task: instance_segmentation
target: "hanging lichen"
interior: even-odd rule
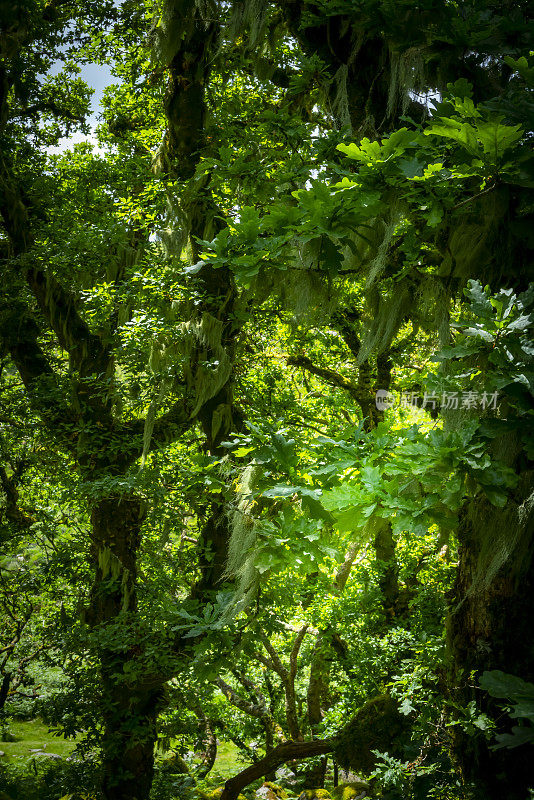
[[[412,47],[401,53],[395,50],[390,51],[390,77],[387,108],[387,117],[392,118],[399,112],[405,114],[411,99],[411,93],[416,93],[420,87],[425,86],[423,53],[421,47]]]
[[[184,250],[188,245],[189,233],[191,225],[190,220],[190,215],[186,211],[187,203],[182,199],[167,194],[166,199],[167,212],[166,215],[165,227],[158,231],[158,236],[163,246],[166,255],[171,258],[180,258]],[[165,151],[165,146],[162,144],[153,162],[153,167],[156,172],[162,171],[163,166],[161,162]]]
[[[335,95],[331,105],[332,113],[338,124],[341,129],[346,129],[348,134],[352,134],[352,127],[348,96],[347,81],[349,72],[349,68],[347,64],[342,64],[335,74],[333,81],[335,88]]]
[[[450,296],[444,287],[443,281],[438,277],[428,274],[420,275],[420,280],[414,298],[414,305],[418,322],[424,330],[438,332],[439,338],[444,340],[443,345],[448,344],[449,326],[449,314]]]
[[[352,44],[350,52],[345,62],[340,65],[328,85],[323,87],[324,100],[338,127],[346,130],[349,136],[352,132],[352,122],[349,99],[348,84],[350,71],[359,53],[364,42],[364,31],[353,27],[352,34]],[[345,24],[349,25],[348,19]]]
[[[534,494],[531,477],[526,477],[523,482],[530,485],[529,493],[523,503],[518,505],[512,497],[503,509],[496,509],[481,495],[472,502],[467,512],[469,524],[475,528],[484,530],[481,549],[477,556],[476,565],[467,594],[469,596],[484,596],[502,573],[507,576],[506,568],[512,557],[514,565],[529,564],[528,552],[530,545],[529,527],[531,529],[534,510]]]
[[[389,249],[397,228],[401,219],[401,215],[397,207],[394,203],[389,213],[389,219],[382,221],[377,221],[375,225],[375,236],[381,236],[380,243],[377,252],[368,269],[368,275],[366,283],[366,287],[368,288],[377,282],[383,274],[388,264],[388,259]]]
[[[253,490],[260,473],[260,466],[253,464],[246,467],[241,474],[237,487],[235,504],[229,512],[230,536],[225,573],[225,579],[235,579],[235,590],[233,600],[226,612],[227,617],[232,617],[242,609],[248,606],[256,594],[260,580],[260,574],[255,566],[256,547],[259,522],[253,513],[254,505],[254,499]]]
[[[118,557],[113,553],[109,547],[103,547],[98,550],[97,558],[99,567],[102,573],[102,578],[104,579],[110,577],[114,580],[116,580],[124,569]]]
[[[298,323],[306,321],[312,324],[322,324],[332,315],[336,304],[336,294],[333,290],[332,280],[321,268],[322,237],[318,237],[304,244],[295,242],[292,264],[287,271],[265,270],[260,273],[254,286],[255,297],[261,300],[272,294],[277,295],[284,307],[294,314],[293,321]]]
[[[161,380],[157,396],[151,401],[145,417],[145,422],[143,432],[143,444],[140,467],[140,472],[144,468],[148,454],[150,450],[151,443],[154,426],[157,413],[170,387],[170,382],[167,380]]]
[[[224,323],[205,311],[200,318],[177,325],[177,333],[170,342],[164,343],[160,340],[155,340],[152,345],[149,357],[149,368],[157,379],[157,390],[150,403],[146,414],[143,435],[143,446],[140,470],[144,467],[150,448],[153,431],[157,413],[170,393],[176,388],[177,382],[175,376],[181,365],[186,388],[186,402],[190,410],[190,418],[195,417],[206,402],[216,395],[229,379],[232,365],[228,354],[222,343]],[[213,415],[212,424],[212,431],[214,438],[231,413],[231,410],[221,403]]]
[[[205,402],[215,396],[228,380],[231,374],[232,364],[228,354],[222,343],[224,322],[214,317],[208,312],[204,312],[199,321],[191,321],[182,324],[181,329],[182,336],[177,343],[183,362],[183,371],[190,399],[191,409],[190,416],[194,417]]]
[[[160,9],[160,13],[156,15],[152,29],[150,33],[156,55],[162,64],[167,65],[171,62],[181,45],[184,34],[193,21],[195,4],[192,0],[164,0]]]
[[[376,291],[369,294],[368,299],[368,312],[373,319],[364,337],[358,357],[358,364],[364,363],[371,354],[380,354],[388,348],[399,329],[404,319],[413,307],[413,293],[407,279],[394,284],[389,293],[385,295]]]
[[[284,274],[278,288],[279,294],[284,307],[292,312],[294,321],[298,323],[307,322],[314,324],[321,324],[328,319],[334,309],[335,298],[326,276],[316,271],[310,270],[293,270],[288,273]]]
[[[223,32],[224,37],[234,42],[238,37],[246,36],[247,47],[251,50],[255,49],[259,43],[263,40],[267,32],[268,17],[270,12],[269,4],[262,0],[240,0],[242,1],[232,3],[230,13],[227,24]]]

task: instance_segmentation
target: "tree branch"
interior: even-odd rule
[[[345,556],[345,560],[338,568],[335,575],[333,584],[336,593],[342,594],[346,584],[355,559],[360,549],[360,544],[357,542],[352,542],[349,546]]]
[[[39,305],[55,334],[61,347],[69,353],[72,366],[79,372],[81,379],[93,375],[102,375],[108,370],[110,359],[110,351],[103,343],[100,337],[92,333],[89,327],[76,308],[76,301],[73,295],[66,291],[54,276],[34,267],[27,271],[27,281]]]
[[[68,109],[57,105],[52,100],[48,100],[23,108],[17,115],[21,117],[31,116],[43,112],[49,112],[54,115],[54,116],[72,121],[83,123],[85,122],[85,116],[78,116]]]
[[[252,657],[268,669],[268,670],[279,674],[277,669],[271,659],[267,658],[262,654],[258,652],[254,652]]]
[[[359,320],[359,314],[354,310],[347,309],[344,313],[335,314],[332,321],[335,327],[339,332],[343,338],[354,359],[357,360],[360,352],[361,344],[360,340],[353,327],[353,323]]]
[[[221,678],[216,678],[213,682],[223,693],[230,703],[245,713],[259,719],[269,714],[268,709],[263,705],[255,704],[248,701],[243,698],[228,684]]]
[[[248,767],[237,775],[225,782],[224,787],[220,800],[235,800],[245,787],[254,781],[277,769],[281,765],[289,760],[307,758],[327,754],[333,751],[335,745],[329,740],[316,740],[308,742],[299,742],[289,741],[277,746],[267,755],[255,764]]]
[[[260,690],[255,685],[245,674],[236,669],[231,671],[234,676],[251,695],[253,698],[257,698],[258,704],[263,705],[267,710],[267,704],[264,696]]]
[[[20,306],[3,311],[0,321],[0,340],[10,355],[28,392],[31,402],[38,411],[46,425],[56,432],[64,430],[66,425],[72,425],[76,419],[73,409],[64,402],[56,375],[37,341],[38,329],[36,322],[26,309]],[[64,443],[70,450],[73,446],[72,441],[63,436]]]
[[[260,638],[272,661],[272,669],[285,681],[288,679],[288,672],[275,649],[264,631],[260,630],[259,634]]]
[[[290,654],[290,661],[289,680],[294,681],[297,671],[297,661],[299,652],[309,625],[306,624],[299,630]]]
[[[303,368],[315,375],[320,377],[328,383],[348,391],[354,396],[357,392],[357,387],[348,379],[333,370],[319,366],[313,363],[309,357],[302,355],[290,356],[287,360],[288,366],[294,366]]]

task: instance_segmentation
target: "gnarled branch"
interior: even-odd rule
[[[334,745],[331,740],[317,740],[302,742],[289,741],[275,747],[271,752],[258,762],[248,767],[237,775],[225,782],[224,787],[220,800],[235,800],[242,790],[252,782],[275,770],[287,760],[308,758],[327,754],[333,751]]]

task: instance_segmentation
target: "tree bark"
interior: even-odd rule
[[[301,759],[331,753],[334,748],[334,744],[328,740],[316,740],[308,742],[299,742],[289,741],[279,745],[261,760],[247,768],[232,778],[226,781],[220,800],[235,800],[243,789],[251,783],[276,769],[287,761],[294,759]]]
[[[97,642],[101,668],[102,694],[102,713],[104,725],[102,744],[102,790],[105,800],[148,800],[153,777],[157,714],[161,711],[162,684],[147,672],[147,666],[143,662],[143,649],[139,638],[140,622],[137,613],[137,571],[136,564],[140,541],[140,531],[144,516],[142,501],[134,495],[107,497],[96,502],[92,510],[92,556],[95,572],[89,607],[86,616]]]
[[[339,650],[342,646],[340,638],[330,626],[319,632],[311,655],[310,672],[307,693],[307,711],[310,728],[314,737],[323,717],[323,709],[328,708],[328,694],[332,661],[335,653],[339,655]],[[354,542],[349,545],[344,561],[338,569],[333,581],[333,590],[340,595],[344,590],[360,545]],[[323,757],[318,765],[306,771],[305,788],[323,788],[327,764],[327,757]]]
[[[332,631],[328,629],[318,635],[312,653],[310,668],[310,673],[307,692],[307,708],[308,720],[312,733],[315,737],[323,716],[323,708],[326,706],[330,680],[330,670],[332,657],[331,646]],[[324,784],[327,762],[327,757],[323,757],[315,766],[306,770],[304,788],[323,788]]]
[[[534,645],[532,622],[534,618],[534,472],[523,473],[519,486],[503,509],[496,508],[483,496],[479,495],[467,503],[460,516],[458,532],[459,548],[459,564],[448,619],[448,644],[454,667],[449,679],[452,699],[464,706],[474,699],[479,709],[495,720],[498,732],[508,732],[514,723],[501,709],[503,703],[492,699],[476,688],[481,671],[496,669],[518,676],[529,682],[534,681]],[[524,800],[532,783],[532,748],[526,745],[511,749],[491,750],[484,738],[468,735],[455,725],[454,752],[466,782],[474,781],[482,799],[487,800]]]
[[[399,569],[396,554],[395,541],[390,523],[386,520],[377,520],[379,527],[375,534],[374,545],[377,559],[381,565],[379,584],[382,594],[382,600],[386,619],[389,623],[395,616],[399,600],[399,586],[398,575]]]
[[[6,672],[2,678],[2,681],[0,687],[0,715],[3,714],[4,707],[9,694],[9,692],[12,676],[12,672]]]
[[[198,769],[197,776],[199,780],[203,780],[209,773],[214,766],[217,755],[217,739],[213,728],[214,728],[212,721],[204,713],[200,704],[195,703],[192,708],[199,721],[202,731],[202,739],[203,749],[201,755],[202,759],[202,763]]]

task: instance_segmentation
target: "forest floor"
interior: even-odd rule
[[[77,739],[66,739],[54,735],[44,723],[38,719],[21,721],[14,720],[8,723],[7,730],[14,736],[15,741],[10,742],[0,741],[0,758],[9,762],[15,759],[28,761],[34,758],[49,758],[53,754],[66,758],[74,750]],[[239,772],[244,767],[238,759],[238,751],[233,743],[221,742],[218,747],[217,758],[212,773],[214,779],[223,781]]]
[[[8,723],[7,729],[16,739],[12,742],[0,741],[0,752],[5,754],[1,757],[10,760],[15,757],[29,759],[36,756],[35,750],[41,750],[47,754],[56,754],[62,757],[67,757],[75,747],[76,739],[65,739],[54,735],[40,719],[25,721],[12,721]]]

